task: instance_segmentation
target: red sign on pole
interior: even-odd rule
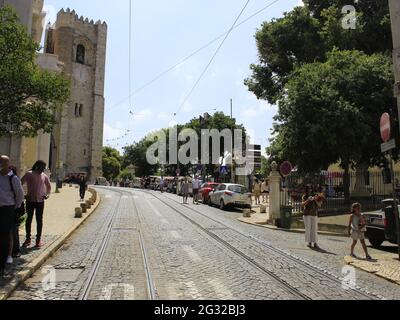
[[[391,138],[391,125],[390,116],[388,113],[384,113],[381,117],[380,122],[380,131],[383,142],[388,142]]]
[[[280,169],[281,173],[284,177],[289,176],[293,169],[293,168],[292,164],[288,161],[286,161],[282,163]]]

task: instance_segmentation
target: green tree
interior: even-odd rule
[[[276,103],[284,92],[285,85],[290,78],[292,72],[303,64],[326,61],[328,54],[335,48],[342,50],[359,50],[368,54],[379,53],[390,54],[392,47],[390,19],[387,1],[375,0],[360,0],[354,5],[357,11],[357,29],[342,29],[342,22],[343,17],[342,10],[343,6],[349,4],[347,0],[305,0],[305,7],[297,7],[283,17],[264,23],[255,36],[259,53],[259,64],[251,64],[252,75],[244,81],[248,87],[258,98],[267,100],[272,104]]]
[[[130,165],[134,165],[136,170],[135,172],[138,177],[149,175],[153,175],[157,170],[157,166],[154,166],[148,163],[146,156],[147,149],[154,143],[146,137],[138,142],[136,142],[132,145],[124,148],[124,161],[123,166],[126,167]]]
[[[119,173],[118,178],[119,178],[125,181],[126,179],[130,179],[128,180],[132,181],[134,177],[135,176],[131,173],[126,169],[123,170]]]
[[[37,52],[39,47],[27,33],[25,27],[20,23],[16,13],[10,6],[5,6],[0,9],[0,129],[0,136],[13,132],[21,136],[36,136],[40,129],[47,133],[51,132],[55,123],[54,114],[55,109],[67,101],[70,94],[70,84],[66,78],[58,74],[41,70],[35,62]]]
[[[120,173],[121,169],[121,164],[122,160],[119,151],[113,148],[109,147],[103,147],[102,163],[103,173],[104,177],[108,180],[116,178]]]
[[[276,119],[275,132],[277,136],[273,138],[268,153],[279,159],[289,160],[298,166],[299,170],[307,172],[315,172],[326,168],[331,164],[340,161],[343,168],[348,171],[350,166],[357,164],[375,165],[381,163],[379,120],[382,113],[395,108],[396,102],[392,93],[393,76],[391,59],[387,56],[382,54],[367,55],[359,51],[341,51],[335,50],[328,55],[328,62],[307,64],[297,69],[292,75],[285,87],[286,94],[279,99],[279,110]]]
[[[268,177],[271,171],[271,162],[264,156],[262,156],[261,159],[261,167],[260,169],[256,171],[256,174],[262,175],[264,177]]]
[[[153,175],[160,172],[161,164],[151,165],[147,162],[146,155],[147,149],[156,141],[155,138],[158,132],[154,132],[133,145],[125,148],[124,157],[124,167],[132,164],[136,166],[138,176],[149,175]],[[189,128],[195,130],[198,137],[201,137],[201,129],[215,129],[219,130],[230,129],[242,129],[243,137],[243,141],[245,141],[246,132],[243,126],[236,123],[236,120],[225,115],[221,112],[218,112],[203,121],[199,118],[195,118],[183,125],[177,125],[176,129],[178,134],[183,130]],[[191,164],[184,165],[180,164],[178,165],[165,165],[164,169],[165,175],[175,176],[177,167],[179,167],[182,176],[192,173],[195,169],[195,165]],[[171,128],[166,128],[159,131],[163,131],[166,137],[167,159],[167,163],[169,163],[169,136],[171,133]],[[215,172],[217,166],[210,164],[205,166],[204,174],[213,175]],[[226,147],[222,140],[221,143],[220,153],[222,155]],[[199,151],[199,162],[201,159],[201,144],[200,140],[198,145]],[[184,144],[187,142],[178,142],[178,150]],[[212,144],[210,140],[210,156]]]

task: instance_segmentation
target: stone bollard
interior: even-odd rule
[[[72,184],[69,184],[69,187],[72,187]]]
[[[266,207],[267,209],[266,205],[261,205],[260,208],[260,213],[266,213]]]
[[[91,207],[91,202],[90,201],[86,201],[87,210],[88,209],[92,208]]]
[[[243,217],[248,218],[252,217],[251,216],[251,209],[244,209],[243,212]]]
[[[81,206],[82,212],[82,213],[86,213],[87,211],[87,207],[86,203],[83,203],[79,206]]]
[[[82,208],[80,207],[76,208],[75,209],[75,218],[82,218]]]

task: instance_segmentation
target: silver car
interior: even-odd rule
[[[228,207],[251,208],[252,203],[251,194],[246,187],[242,185],[236,184],[223,183],[214,190],[209,193],[208,203],[210,206],[215,205],[219,205],[220,209],[224,210]]]

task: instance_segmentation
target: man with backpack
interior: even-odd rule
[[[9,169],[10,163],[10,158],[4,155],[0,157],[0,277],[4,277],[4,271],[7,261],[9,253],[11,237],[11,233],[15,225],[16,219],[16,209],[20,208],[24,198],[24,193],[20,179]]]

